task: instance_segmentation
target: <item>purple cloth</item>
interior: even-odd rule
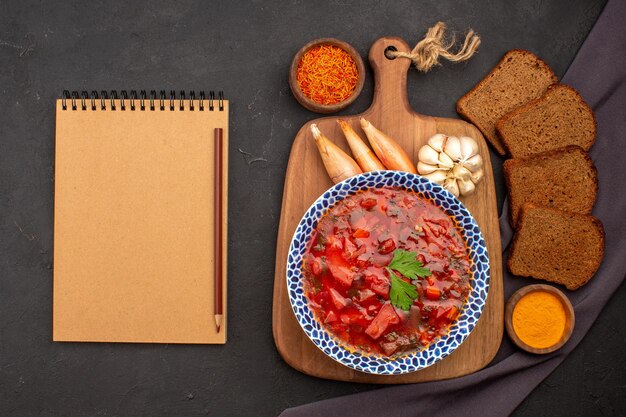
[[[626,193],[615,190],[624,190],[623,162],[626,158],[626,146],[622,143],[626,129],[626,89],[625,80],[626,56],[626,1],[610,0],[562,80],[577,89],[595,112],[598,124],[597,139],[590,153],[598,170],[599,184],[598,199],[593,212],[604,224],[606,235],[605,259],[595,277],[584,287],[574,292],[567,292],[576,312],[576,324],[572,337],[562,349],[552,354],[540,356],[528,354],[514,347],[505,335],[502,345],[495,359],[489,367],[468,376],[450,380],[392,387],[323,401],[288,409],[280,417],[321,416],[334,415],[351,416],[388,415],[399,416],[435,416],[466,415],[468,410],[473,410],[483,416],[498,416],[509,415],[535,387],[551,373],[579,343],[588,331],[609,299],[622,282],[626,273],[626,225],[623,219],[626,212]],[[516,290],[532,281],[511,276],[505,269],[504,277],[505,299]],[[512,235],[505,209],[500,220],[503,249],[509,245]],[[506,249],[502,259],[508,259]]]

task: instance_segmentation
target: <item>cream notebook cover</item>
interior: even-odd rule
[[[127,97],[123,91],[120,100],[74,93],[56,102],[54,250],[53,341],[188,343],[225,343],[228,322],[226,299],[226,249],[228,154],[228,101],[200,96],[201,100],[152,94]],[[220,333],[216,331],[214,317],[214,235],[214,129],[218,127],[224,128],[223,183],[223,293],[224,319]]]

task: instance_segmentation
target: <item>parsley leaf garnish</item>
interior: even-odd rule
[[[391,283],[390,292],[390,299],[392,304],[396,307],[400,308],[405,311],[408,311],[414,300],[418,298],[418,294],[415,286],[406,282],[400,278],[388,268]]]
[[[405,281],[397,276],[393,271],[394,270],[400,273],[410,279],[415,279],[422,277],[430,276],[432,273],[428,268],[424,268],[422,263],[416,259],[416,254],[412,252],[400,249],[394,250],[394,256],[387,268],[389,274],[391,286],[390,289],[390,299],[392,304],[396,307],[400,308],[405,311],[408,311],[413,303],[418,297],[418,293],[416,287],[412,284]]]
[[[412,252],[401,249],[394,250],[394,256],[388,267],[399,272],[408,278],[412,279],[416,279],[419,277],[426,277],[431,275],[432,273],[429,269],[421,267],[424,265],[420,261],[416,259],[416,254]]]

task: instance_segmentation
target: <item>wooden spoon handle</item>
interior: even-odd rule
[[[383,37],[374,42],[369,53],[369,60],[373,70],[375,79],[375,85],[373,101],[369,111],[378,110],[382,112],[387,112],[396,110],[403,107],[410,111],[410,106],[408,102],[406,84],[407,72],[411,63],[409,59],[402,58],[388,59],[384,52],[389,48],[404,52],[410,52],[410,48],[402,38],[392,37]]]

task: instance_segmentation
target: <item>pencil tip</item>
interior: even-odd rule
[[[222,320],[222,315],[220,314],[216,314],[214,318],[215,318],[216,331],[219,333],[221,328]]]

